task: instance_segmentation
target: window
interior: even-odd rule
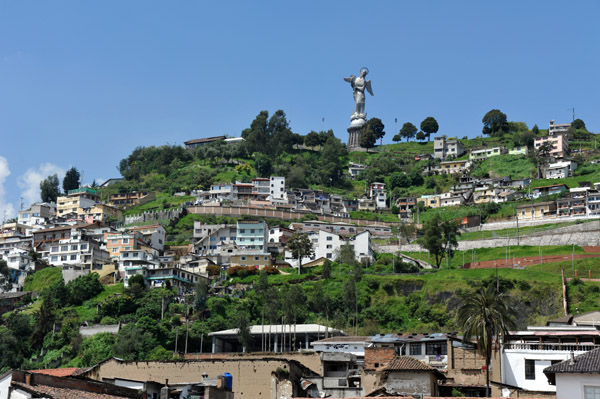
[[[447,346],[446,342],[432,342],[426,344],[426,354],[429,355],[446,355],[447,353]]]
[[[525,362],[525,379],[530,380],[535,380],[535,360],[526,359]]]
[[[117,253],[118,252],[118,248],[112,248],[112,253]]]
[[[410,354],[411,356],[416,355],[421,355],[422,353],[422,345],[419,343],[411,343],[410,346]]]
[[[129,257],[129,253],[125,252],[122,254],[124,258],[128,258]]]
[[[246,260],[246,256],[241,256],[241,260],[244,261]]]
[[[87,250],[87,244],[82,244],[80,247],[81,250]]]
[[[260,257],[259,256],[255,256],[254,259],[255,261],[259,261],[260,259]]]
[[[67,261],[67,256],[61,256],[61,261]]]
[[[52,256],[51,258],[51,262],[55,262],[58,261],[58,256]]]
[[[332,241],[333,239],[333,237],[329,236],[327,237],[327,241]]]
[[[51,250],[51,252],[58,252],[58,249],[60,248],[56,247],[52,247]]]
[[[75,260],[77,259],[77,255],[70,255],[70,260],[74,261]]]
[[[122,241],[123,244],[129,244],[129,238],[123,238]]]
[[[245,229],[240,229],[240,233],[245,233]]]
[[[71,245],[71,249],[72,251],[76,251],[78,249],[77,246],[78,245]]]
[[[332,245],[327,245],[327,249],[331,249],[332,247]]]
[[[255,229],[251,229],[250,232],[252,234],[256,233],[255,232]]]
[[[600,386],[584,386],[584,399],[596,399],[600,398]]]
[[[328,258],[326,259],[332,259],[332,253],[327,253],[326,257]]]
[[[68,246],[66,245],[62,246],[61,247],[61,252],[67,252],[68,250]]]

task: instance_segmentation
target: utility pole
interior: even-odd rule
[[[572,264],[573,278],[575,278],[574,261],[574,244],[572,244]]]
[[[573,107],[574,108],[570,108],[566,110],[571,110],[572,112],[572,119],[574,122],[575,118],[575,108]]]
[[[518,218],[518,213],[516,207],[515,210],[516,225],[517,229],[517,245],[520,245],[519,231]]]
[[[322,117],[322,129],[323,133],[325,131],[324,127],[325,117]]]

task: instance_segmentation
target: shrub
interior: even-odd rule
[[[221,269],[221,267],[217,265],[208,265],[206,269],[210,277],[211,276],[216,276],[220,275]]]

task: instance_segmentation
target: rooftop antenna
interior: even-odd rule
[[[322,117],[322,129],[323,133],[325,131],[324,127],[325,117]]]
[[[20,200],[20,210],[23,210],[23,204],[24,206],[23,198],[21,195]]]
[[[575,118],[575,108],[573,107],[574,108],[570,108],[566,110],[571,110],[572,112],[572,119],[574,122]]]

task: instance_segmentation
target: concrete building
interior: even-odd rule
[[[550,156],[556,159],[564,159],[569,153],[568,139],[566,133],[556,133],[541,137],[536,137],[534,141],[534,147],[537,151],[544,143],[548,142],[551,146]]]
[[[443,174],[462,174],[468,170],[471,165],[471,161],[467,160],[452,160],[450,161],[442,161],[439,166],[434,169],[436,172]]]
[[[349,162],[349,165],[348,172],[351,178],[354,179],[363,171],[367,168],[367,166],[362,164]]]
[[[543,370],[550,384],[556,386],[556,399],[594,399],[600,397],[600,349],[595,349],[586,353],[576,356],[572,352],[568,360],[553,364]]]
[[[502,147],[494,147],[492,148],[486,148],[477,150],[473,150],[470,152],[469,159],[473,161],[486,159],[491,157],[501,155],[507,151]]]
[[[143,235],[139,232],[126,233],[122,232],[107,232],[104,236],[104,240],[106,244],[106,248],[109,253],[110,258],[115,260],[119,259],[122,251],[136,250],[139,249],[142,244],[147,244],[144,240]]]
[[[326,334],[331,337],[343,335],[348,335],[341,330],[316,324],[288,324],[284,325],[254,325],[250,327],[250,332],[251,340],[248,352],[265,351],[261,348],[265,345],[268,352],[293,352],[299,349],[309,349],[312,342],[314,342],[324,338]],[[229,329],[226,330],[208,333],[212,340],[212,353],[243,352],[244,350],[241,346],[238,339],[238,329]],[[290,339],[296,333],[296,348]],[[270,342],[270,347],[268,347],[268,342]]]
[[[77,216],[80,208],[92,208],[100,199],[97,193],[97,191],[86,187],[85,187],[74,190],[70,190],[66,196],[61,196],[57,198],[57,211],[56,215],[59,217],[70,217]]]
[[[182,295],[194,292],[195,285],[204,280],[208,284],[208,277],[175,267],[167,267],[151,268],[146,266],[136,265],[125,268],[125,287],[128,287],[130,278],[138,274],[143,276],[149,288],[154,288],[166,286],[167,280],[176,291],[178,295]]]
[[[271,201],[276,202],[287,202],[287,193],[285,189],[285,177],[270,176],[270,196],[267,198]]]
[[[538,203],[521,205],[517,207],[517,214],[518,220],[526,221],[548,219],[556,218],[557,210],[556,202],[552,201],[547,201]]]
[[[222,224],[214,225],[204,224],[200,222],[194,222],[194,232],[193,236],[194,240],[194,249],[195,253],[202,255],[217,253],[223,245],[235,243],[237,238],[237,226]]]
[[[194,149],[200,147],[201,147],[220,141],[224,141],[227,137],[223,135],[224,136],[218,136],[203,138],[189,140],[183,143],[187,149]]]
[[[19,224],[31,226],[38,225],[42,225],[52,217],[56,215],[56,203],[45,203],[41,202],[39,203],[35,203],[28,209],[19,211],[17,221]]]
[[[568,186],[565,184],[555,184],[557,185],[542,186],[531,189],[531,194],[534,199],[536,199],[542,196],[546,196],[550,195],[559,194],[566,190],[568,190]]]
[[[109,205],[117,207],[126,207],[133,206],[142,205],[151,201],[155,199],[155,192],[133,192],[125,193],[121,193],[111,194],[109,197]]]
[[[565,325],[561,326],[551,326],[529,327],[524,331],[511,332],[501,350],[502,362],[502,383],[509,386],[518,387],[525,390],[552,393],[556,392],[556,386],[550,384],[544,373],[545,369],[555,364],[569,359],[571,354],[580,355],[591,350],[600,348],[600,331],[594,326],[582,326]],[[575,396],[569,396],[570,399]]]
[[[50,265],[61,267],[68,266],[81,266],[87,273],[96,269],[101,269],[103,264],[109,262],[109,253],[101,248],[101,244],[95,240],[88,238],[80,231],[73,229],[69,238],[61,239],[51,245],[48,250],[42,252],[42,258],[47,261]]]
[[[386,201],[386,194],[385,187],[386,187],[385,183],[378,182],[374,182],[369,185],[369,198],[375,201],[376,209],[382,209],[387,208]]]
[[[113,218],[116,220],[123,220],[123,214],[122,210],[117,208],[113,206],[100,203],[97,203],[93,205],[88,207],[82,207],[78,208],[77,216],[81,219],[85,220],[87,223],[91,223],[95,221],[104,221],[108,218]]]
[[[387,393],[391,393],[395,396],[417,397],[434,396],[438,396],[438,381],[447,378],[440,371],[433,367],[417,360],[410,356],[400,356],[394,358],[389,365],[378,372],[376,385],[378,390],[382,390]],[[380,396],[374,392],[368,395]]]
[[[464,148],[463,144],[459,141],[455,139],[448,139],[444,136],[434,137],[434,156],[436,159],[440,159],[444,160],[451,156],[455,158],[459,157],[464,154]]]
[[[320,353],[343,353],[350,354],[355,356],[358,364],[361,365],[364,363],[365,348],[370,337],[366,336],[346,336],[340,335],[338,336],[325,338],[311,343],[313,350]]]
[[[526,146],[518,146],[508,150],[508,154],[511,155],[522,155],[527,156],[528,154],[528,147]]]
[[[564,161],[562,162],[552,163],[546,166],[543,171],[543,177],[546,179],[555,179],[571,177],[573,176],[573,173],[577,167],[576,163],[572,161]]]
[[[134,233],[141,233],[144,240],[148,245],[160,252],[164,250],[166,239],[166,229],[162,225],[156,224],[145,226],[137,226],[128,228],[127,231]]]
[[[272,259],[271,254],[267,252],[245,251],[237,251],[236,253],[232,253],[230,257],[230,266],[239,266],[246,267],[251,266],[256,268],[261,269],[272,266]]]
[[[236,244],[240,247],[246,250],[251,250],[266,251],[268,239],[268,227],[265,221],[238,221],[236,225]]]
[[[549,121],[549,127],[548,131],[549,135],[552,135],[560,133],[567,133],[572,125],[570,123],[562,124],[556,124],[554,120]]]

